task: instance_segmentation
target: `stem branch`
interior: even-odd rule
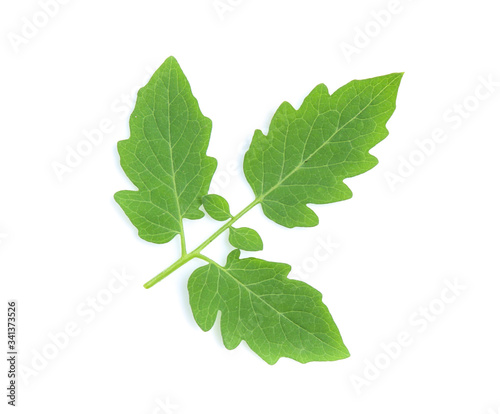
[[[230,227],[240,218],[254,207],[261,202],[261,197],[257,198],[217,230],[195,249],[189,253],[186,252],[185,238],[183,230],[181,233],[181,242],[182,254],[180,258],[174,263],[145,284],[144,286],[147,290],[159,282],[191,260],[195,258],[199,258],[203,260],[211,262],[211,260],[199,253]]]

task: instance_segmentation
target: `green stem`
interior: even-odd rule
[[[186,245],[186,240],[184,230],[184,228],[181,220],[181,231],[180,235],[181,241],[181,256],[185,256],[187,254]]]
[[[228,229],[240,218],[254,207],[261,202],[261,197],[257,198],[222,226],[190,253],[186,253],[184,231],[181,232],[181,237],[182,255],[176,262],[149,281],[144,286],[147,290],[159,282],[191,260],[195,258],[199,258],[206,261],[212,261],[199,253],[224,232]]]
[[[242,210],[236,215],[234,216],[220,228],[215,232],[206,240],[202,243],[195,249],[194,249],[192,253],[198,254],[205,248],[213,241],[225,231],[231,227],[235,222],[254,207],[262,201],[258,198],[251,203]]]
[[[187,254],[182,256],[174,263],[145,284],[144,287],[148,289],[153,286],[160,281],[191,260],[197,256],[191,254]]]
[[[200,254],[199,253],[196,257],[207,262],[208,263],[220,268],[223,267],[218,264],[218,263],[204,255]]]

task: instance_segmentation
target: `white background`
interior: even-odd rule
[[[1,129],[0,154],[0,318],[5,318],[7,299],[19,300],[19,359],[25,375],[19,379],[18,413],[257,413],[417,413],[496,414],[500,410],[499,189],[500,30],[496,0],[457,1],[401,0],[395,11],[388,1],[249,1],[221,0],[229,9],[217,12],[212,0],[68,1],[45,20],[39,1],[21,0],[0,5],[0,97]],[[348,181],[355,195],[351,201],[314,207],[321,219],[318,228],[288,230],[273,224],[257,209],[240,221],[259,230],[266,248],[255,256],[292,264],[306,281],[322,291],[352,356],[340,362],[300,364],[286,358],[269,367],[243,344],[231,352],[223,347],[218,327],[205,334],[194,323],[187,300],[186,280],[197,264],[193,262],[148,291],[141,285],[175,260],[179,252],[177,241],[159,246],[143,242],[112,198],[115,191],[133,188],[119,167],[115,142],[127,138],[130,106],[125,103],[170,54],[178,59],[204,112],[214,123],[209,153],[220,161],[215,181],[235,213],[252,199],[241,172],[242,155],[256,127],[266,132],[272,114],[284,99],[297,106],[316,84],[324,82],[332,91],[351,80],[404,71],[396,112],[388,125],[391,135],[371,152],[381,160],[376,169]],[[69,150],[82,147],[86,131],[94,131],[103,121],[109,127],[101,142],[59,181],[52,165],[65,162]],[[217,226],[208,219],[187,224],[189,247],[204,239]],[[110,298],[105,289],[118,271],[134,278]],[[395,341],[405,331],[412,341],[396,355],[386,356],[383,346]],[[229,248],[224,236],[206,251],[222,263]],[[448,282],[464,286],[460,292],[445,304],[439,299]],[[313,255],[328,239],[337,246],[320,262]],[[86,301],[96,296],[111,302],[93,312]],[[428,141],[436,129],[444,129],[447,139],[433,146]],[[6,363],[2,355],[1,373],[2,395],[6,394]],[[420,313],[430,304],[433,322],[426,324]],[[399,169],[404,175],[394,187],[387,179]],[[79,333],[62,341],[68,323]],[[489,78],[497,81],[488,94],[481,81]],[[351,57],[341,50],[348,44],[358,49]],[[26,27],[33,18],[39,27],[33,34]],[[55,349],[49,336],[61,338],[60,347]],[[352,385],[355,378],[366,378],[362,387]],[[375,362],[384,369],[365,372]],[[421,142],[427,142],[427,155],[420,151]],[[4,396],[0,411],[7,412]],[[7,336],[2,332],[2,350]]]

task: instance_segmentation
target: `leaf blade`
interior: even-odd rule
[[[229,206],[228,202],[221,196],[214,194],[210,194],[202,197],[202,203],[208,215],[214,219],[218,221],[226,221],[232,217]]]
[[[158,243],[166,243],[182,231],[182,219],[200,219],[204,214],[199,210],[202,196],[206,195],[217,164],[215,159],[206,155],[212,125],[210,120],[201,113],[197,100],[193,95],[188,81],[176,60],[170,56],[155,73],[147,85],[139,91],[136,105],[130,119],[130,138],[117,143],[121,166],[129,179],[137,187],[137,191],[126,190],[115,193],[115,199],[138,230],[140,237],[147,241]]]
[[[230,227],[229,232],[229,241],[232,246],[238,249],[249,251],[258,251],[263,250],[263,242],[259,234],[254,230],[250,228],[246,227],[238,228]]]
[[[314,361],[329,361],[347,358],[349,354],[327,307],[323,303],[321,293],[304,283],[286,278],[291,266],[280,263],[275,263],[253,258],[239,260],[239,251],[235,250],[229,254],[227,263],[224,267],[211,263],[196,270],[191,276],[188,283],[189,296],[194,318],[202,330],[207,331],[213,327],[218,311],[222,311],[221,322],[221,329],[224,345],[229,349],[234,349],[244,340],[260,357],[270,364],[275,364],[281,356],[291,358],[303,363]]]
[[[310,227],[318,224],[318,217],[306,204],[325,204],[350,198],[352,193],[343,180],[365,172],[377,165],[377,159],[367,152],[389,134],[385,125],[394,111],[397,93],[402,75],[398,73],[349,83],[330,95],[325,85],[318,85],[305,99],[300,108],[296,110],[286,102],[280,106],[273,118],[267,136],[260,131],[256,131],[249,149],[245,155],[244,164],[245,175],[256,197],[260,199],[264,214],[273,221],[286,227]]]

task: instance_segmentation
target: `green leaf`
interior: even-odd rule
[[[311,361],[331,361],[347,358],[349,354],[343,342],[339,332],[319,292],[305,283],[287,278],[291,266],[285,264],[269,262],[255,258],[239,259],[239,250],[229,253],[226,266],[223,267],[212,261],[207,265],[194,271],[188,282],[189,298],[194,317],[201,329],[208,332],[215,323],[218,311],[221,311],[221,329],[224,345],[229,349],[234,349],[243,341],[264,360],[270,364],[276,363],[280,357],[288,357],[303,363]]]
[[[259,234],[254,230],[250,228],[246,227],[238,228],[230,227],[229,232],[229,241],[231,245],[239,249],[247,251],[259,251],[263,249],[263,242]]]
[[[121,166],[138,191],[121,191],[115,194],[115,199],[138,230],[140,238],[155,243],[166,243],[178,234],[183,234],[182,219],[200,219],[204,214],[199,209],[202,197],[208,193],[209,185],[217,165],[216,160],[206,155],[212,126],[211,121],[202,114],[188,82],[176,60],[171,56],[155,73],[146,86],[139,91],[136,106],[130,118],[130,139],[117,143]]]
[[[342,180],[366,172],[379,162],[368,151],[388,135],[386,124],[395,109],[395,101],[402,74],[396,73],[370,79],[352,81],[331,95],[325,85],[319,85],[306,97],[300,108],[296,111],[287,101],[281,105],[272,119],[267,137],[257,129],[244,160],[245,175],[257,198],[261,203],[264,214],[273,221],[286,227],[310,227],[318,224],[318,216],[306,205],[330,203],[350,198],[352,193]]]
[[[203,196],[202,200],[203,206],[210,217],[214,219],[219,221],[223,221],[227,220],[231,218],[230,210],[228,202],[221,196],[213,194]]]
[[[220,310],[223,342],[231,350],[244,341],[268,363],[273,364],[282,356],[301,362],[336,360],[350,356],[320,292],[305,283],[287,278],[291,266],[254,258],[240,259],[240,250],[229,253],[226,266],[220,266],[201,252],[228,229],[230,243],[238,249],[252,251],[263,250],[262,240],[257,232],[249,228],[234,228],[235,222],[260,203],[267,217],[286,227],[315,226],[319,219],[307,205],[330,203],[350,198],[352,194],[343,181],[369,170],[378,162],[368,151],[388,135],[386,124],[395,109],[395,101],[402,74],[394,74],[371,79],[351,82],[330,95],[325,85],[320,85],[312,91],[297,111],[286,102],[278,109],[271,122],[268,134],[256,131],[244,161],[244,174],[257,197],[233,217],[226,199],[217,195],[208,195],[209,185],[216,168],[216,160],[206,155],[211,132],[211,121],[202,114],[187,80],[175,59],[170,57],[156,72],[146,86],[139,91],[136,106],[130,118],[130,139],[118,143],[121,166],[136,189],[117,192],[115,198],[144,240],[156,243],[165,243],[180,234],[181,256],[144,285],[148,289],[193,259],[202,259],[209,264],[194,271],[188,282],[190,302],[196,322],[205,332],[212,328]],[[192,251],[187,251],[183,220],[202,218],[201,204],[211,217],[225,223]]]

